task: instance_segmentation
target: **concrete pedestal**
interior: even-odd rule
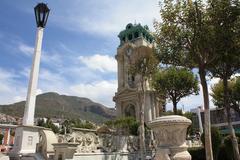
[[[15,142],[12,150],[10,153],[10,157],[19,157],[30,154],[35,154],[36,152],[36,147],[38,142],[39,144],[39,130],[44,128],[40,127],[34,126],[20,126],[16,128],[15,137]]]
[[[149,125],[152,129],[155,135],[155,137],[157,145],[157,150],[155,158],[155,160],[191,160],[191,156],[188,152],[187,150],[186,139],[186,135],[187,129],[191,122],[190,120],[184,117],[175,115],[171,115],[173,116],[167,116],[159,117],[150,122]]]
[[[74,153],[76,153],[77,147],[80,144],[76,143],[56,143],[51,145],[55,146],[54,147],[55,153],[54,160],[60,160],[73,159]]]

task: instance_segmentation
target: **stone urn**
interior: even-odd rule
[[[158,117],[149,123],[149,127],[153,130],[157,147],[156,151],[155,160],[191,160],[191,156],[188,152],[187,150],[186,139],[187,128],[191,125],[191,120],[188,119],[182,116],[175,115],[172,115],[168,116]]]

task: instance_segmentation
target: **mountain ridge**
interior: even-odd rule
[[[97,123],[101,123],[107,120],[112,119],[115,117],[116,113],[115,109],[111,108],[109,108],[99,103],[97,103],[85,97],[70,96],[66,95],[61,95],[55,92],[49,92],[38,95],[36,98],[36,102],[35,117],[39,117],[60,118],[66,119],[79,118],[85,120],[91,121]],[[20,117],[23,117],[25,102],[26,101],[20,101],[22,102],[17,102],[12,104],[4,105],[0,105],[0,112],[8,115]]]

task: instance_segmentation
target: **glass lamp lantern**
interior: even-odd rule
[[[48,17],[50,10],[45,3],[40,3],[36,5],[34,9],[36,22],[37,23],[37,27],[42,27],[43,29],[46,25]]]

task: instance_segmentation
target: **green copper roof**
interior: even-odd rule
[[[124,43],[128,41],[132,41],[140,37],[142,37],[147,41],[150,43],[152,43],[154,39],[152,35],[150,33],[149,29],[147,25],[143,26],[140,24],[135,24],[129,23],[126,27],[126,29],[120,32],[118,36],[120,40],[120,46]]]

